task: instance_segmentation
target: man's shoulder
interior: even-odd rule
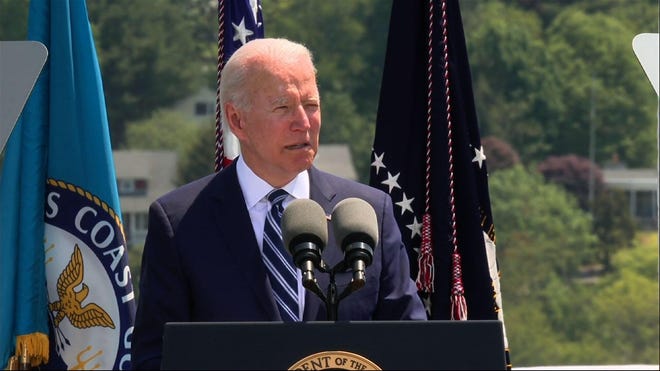
[[[368,200],[379,200],[390,195],[379,189],[363,183],[350,179],[342,177],[314,168],[311,172],[313,180],[316,180],[324,183],[340,196],[343,198],[348,197],[358,197]]]
[[[194,199],[199,195],[215,177],[218,174],[210,174],[182,185],[158,197],[157,201],[160,203],[166,204],[177,201],[188,200],[192,201]]]

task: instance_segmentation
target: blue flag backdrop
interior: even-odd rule
[[[135,307],[131,277],[128,265],[101,76],[86,7],[85,0],[31,0],[29,16],[28,38],[42,42],[49,49],[49,58],[21,117],[15,139],[13,133],[8,146],[2,178],[2,250],[10,248],[34,252],[14,265],[22,278],[23,264],[31,265],[37,274],[26,278],[22,285],[34,288],[34,292],[21,287],[13,293],[16,303],[21,303],[27,291],[36,298],[32,300],[32,311],[12,320],[13,328],[45,331],[45,318],[49,318],[50,360],[48,366],[56,368],[130,369],[130,348]],[[6,212],[7,208],[18,209],[18,213]],[[13,336],[25,331],[14,331]]]
[[[481,145],[471,83],[471,78],[458,0],[407,1],[394,0],[391,12],[390,25],[371,164],[370,184],[389,192],[395,204],[395,213],[405,242],[410,249],[412,275],[417,281],[419,292],[425,302],[429,318],[439,320],[498,319],[503,321],[498,269],[495,254],[495,235],[488,191],[486,162]]]

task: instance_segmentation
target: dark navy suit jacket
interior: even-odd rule
[[[132,342],[132,362],[134,368],[156,368],[160,367],[163,326],[167,322],[212,321],[281,321],[280,315],[274,299],[238,180],[235,163],[226,169],[178,188],[155,201],[149,208],[149,229],[144,248],[140,280],[139,300]],[[366,185],[329,174],[312,167],[309,171],[310,179],[310,198],[319,203],[328,216],[339,201],[349,197],[361,198],[372,204],[377,216],[380,240],[374,250],[373,262],[366,270],[366,285],[339,302],[337,320],[423,320],[427,318],[415,285],[410,276],[408,256],[394,218],[391,198],[386,193]],[[306,292],[303,321],[322,321],[327,319],[325,304],[314,293]],[[333,231],[329,228],[328,243],[322,254],[323,259],[331,268],[343,259],[343,253],[336,243]],[[340,293],[352,278],[351,271],[335,275],[337,288]],[[316,272],[316,277],[322,290],[327,290],[328,274]]]

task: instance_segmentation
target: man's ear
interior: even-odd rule
[[[243,135],[243,122],[241,112],[234,105],[230,103],[226,103],[224,106],[225,113],[227,118],[227,122],[231,131],[237,136],[237,138],[241,139]]]

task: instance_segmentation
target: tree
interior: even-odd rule
[[[654,166],[657,160],[657,99],[631,50],[631,42],[636,33],[627,27],[618,14],[610,16],[603,13],[586,14],[578,6],[566,8],[557,15],[547,30],[549,48],[555,50],[554,63],[562,68],[557,70],[555,78],[561,81],[561,95],[566,105],[564,114],[557,117],[553,126],[558,129],[558,134],[550,144],[554,154],[565,154],[572,153],[586,157],[590,138],[596,138],[595,162],[600,163],[617,153],[624,162],[634,167]],[[595,135],[589,136],[592,124]]]
[[[591,230],[591,219],[588,214],[578,208],[576,199],[557,185],[546,183],[540,174],[526,169],[520,165],[493,173],[489,178],[489,189],[496,232],[498,259],[501,263],[502,285],[505,298],[517,300],[534,297],[547,283],[549,277],[556,275],[565,281],[573,278],[582,264],[591,260],[596,237]]]
[[[27,36],[27,20],[28,16],[29,0],[0,0],[0,40],[7,41],[12,41],[25,40]]]
[[[657,6],[646,0],[622,3],[608,0],[546,2],[520,0],[514,3],[499,1],[478,2],[466,19],[466,35],[471,63],[476,104],[484,135],[493,135],[504,140],[517,149],[525,163],[540,161],[550,155],[576,154],[586,158],[591,139],[596,146],[595,162],[600,164],[617,152],[625,162],[636,167],[653,166],[657,158],[656,140],[657,100],[630,47],[633,36],[641,32],[657,32]],[[637,18],[624,20],[622,14]],[[589,136],[592,126],[596,135]]]
[[[322,144],[339,143],[348,143],[350,148],[353,160],[359,180],[364,182],[368,182],[371,149],[373,142],[373,135],[364,135],[365,128],[369,126],[364,116],[359,114],[355,105],[350,96],[346,93],[332,91],[325,93],[321,91],[323,112],[323,123],[321,127],[320,140]]]
[[[546,180],[557,184],[561,186],[576,197],[581,208],[586,211],[591,210],[591,205],[590,194],[592,197],[604,190],[604,184],[603,175],[600,167],[586,158],[575,155],[564,155],[560,156],[551,156],[537,165],[537,169],[543,175]],[[593,187],[590,192],[591,185]]]
[[[488,169],[489,173],[498,170],[512,167],[521,163],[520,157],[513,147],[501,139],[491,136],[482,138],[481,142],[484,149],[484,153],[486,157]]]
[[[575,346],[566,336],[555,328],[556,324],[549,306],[555,299],[551,294],[561,294],[566,297],[576,299],[573,281],[583,263],[590,260],[596,238],[591,231],[591,221],[588,215],[578,208],[575,198],[557,185],[545,182],[542,176],[534,170],[518,165],[499,170],[489,175],[489,189],[496,232],[496,241],[501,280],[505,321],[515,365],[563,364],[557,359]],[[566,327],[576,327],[582,316],[576,316],[566,320]]]
[[[129,149],[143,149],[174,150],[181,157],[196,135],[197,129],[195,125],[187,120],[177,112],[168,110],[157,110],[149,118],[134,122],[128,123],[126,129],[127,139],[125,147]],[[212,158],[208,160],[212,162]]]
[[[546,180],[558,184],[576,197],[582,210],[591,212],[593,219],[593,228],[600,241],[596,246],[598,259],[603,265],[606,270],[610,269],[610,255],[618,249],[628,247],[632,241],[636,227],[634,219],[630,212],[627,196],[619,191],[606,189],[600,167],[585,158],[573,155],[552,156],[540,163],[537,168]]]
[[[591,363],[611,364],[642,363],[653,364],[658,362],[659,348],[658,289],[657,275],[653,278],[645,277],[634,271],[621,267],[621,272],[613,276],[596,291],[592,301],[593,315],[593,327],[600,330],[585,337],[585,342],[592,342],[607,350],[602,358],[590,358]],[[656,244],[655,262],[657,268],[657,245]]]
[[[192,142],[184,151],[179,158],[177,169],[177,184],[181,185],[214,172],[215,144],[215,127],[211,125],[199,127]]]
[[[594,232],[599,236],[598,253],[598,257],[605,270],[611,270],[611,256],[619,249],[630,247],[636,234],[636,224],[628,206],[628,198],[624,192],[619,190],[611,189],[602,192],[597,196],[593,205],[594,223]]]
[[[104,80],[104,88],[113,146],[117,148],[123,146],[126,141],[125,128],[128,122],[146,118],[157,108],[167,107],[185,97],[200,86],[202,71],[202,57],[205,44],[198,42],[195,38],[195,12],[191,11],[191,1],[166,0],[146,1],[118,0],[96,0],[88,4],[91,21],[93,25],[100,66]]]
[[[514,6],[495,1],[480,2],[473,14],[473,18],[466,21],[470,28],[465,31],[472,72],[474,92],[477,111],[484,136],[494,136],[503,140],[518,150],[523,161],[530,162],[545,157],[551,150],[550,144],[558,134],[553,120],[562,114],[565,104],[560,95],[560,82],[555,78],[557,65],[553,63],[553,57],[544,40],[544,29],[541,21],[533,12],[525,12]]]

